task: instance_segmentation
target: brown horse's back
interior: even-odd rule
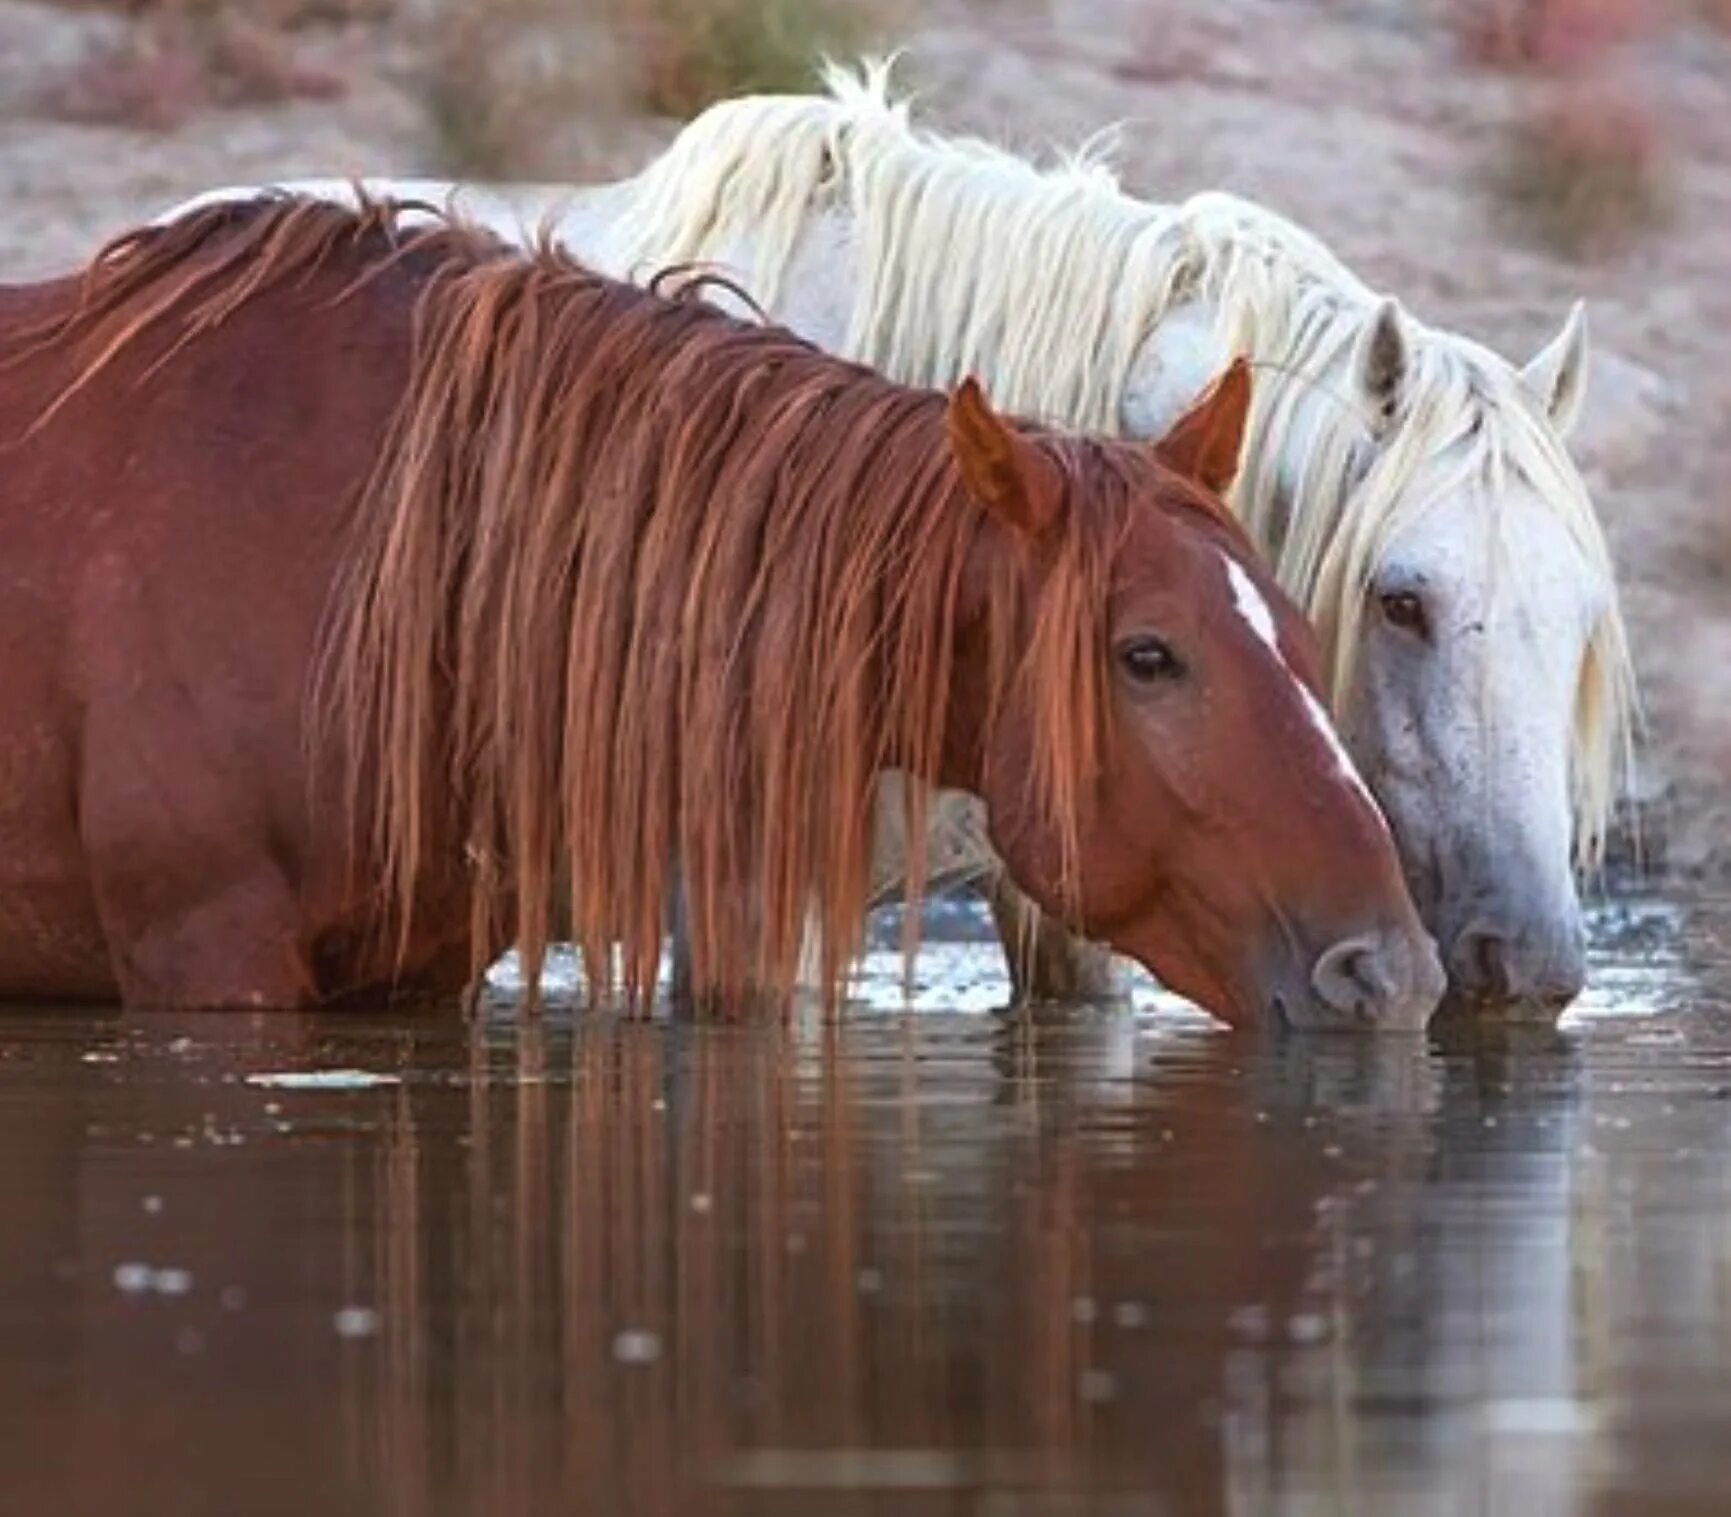
[[[260,293],[227,316],[222,339],[191,342],[152,372],[184,329],[170,317],[126,343],[33,432],[93,356],[33,338],[69,313],[80,292],[76,281],[0,291],[0,763],[0,996],[124,996],[134,1002],[281,1004],[345,988],[323,982],[335,942],[362,927],[349,910],[335,797],[305,768],[308,673],[344,546],[348,509],[371,467],[407,373],[415,272],[399,266],[333,320],[329,304],[343,286],[327,275]],[[220,964],[195,947],[215,937],[227,949]]]

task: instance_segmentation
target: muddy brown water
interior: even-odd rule
[[[1723,1514],[1731,1501],[1731,916],[1635,906],[1603,920],[1593,1005],[1558,1032],[1444,1040],[1237,1039],[1159,1007],[1022,1021],[955,1009],[989,990],[970,949],[942,947],[920,983],[926,1010],[738,1028],[643,1024],[555,1011],[531,1027],[497,1004],[471,1019],[138,1017],[59,1010],[0,1015],[0,1513],[12,1514],[406,1514],[898,1514]],[[345,1069],[371,1077],[303,1090],[276,1078]]]

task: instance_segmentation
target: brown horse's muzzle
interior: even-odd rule
[[[1271,976],[1263,998],[1268,1021],[1299,1029],[1411,1032],[1423,1029],[1444,992],[1446,980],[1434,943],[1415,927],[1394,923],[1337,941],[1306,963],[1291,949],[1280,956],[1285,961]]]

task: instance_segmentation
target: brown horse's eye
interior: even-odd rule
[[[1138,683],[1150,684],[1179,677],[1183,671],[1183,667],[1175,652],[1163,641],[1156,637],[1143,635],[1126,642],[1118,650],[1119,662],[1130,678]]]
[[[1424,603],[1418,594],[1410,591],[1389,592],[1380,596],[1380,605],[1384,618],[1393,626],[1420,636],[1428,635],[1429,625]]]

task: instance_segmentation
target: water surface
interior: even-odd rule
[[[54,1009],[0,1016],[0,1513],[15,1514],[711,1514],[768,1517],[1143,1514],[1720,1514],[1731,1508],[1731,1033],[1719,920],[1635,909],[1605,921],[1592,1005],[1562,1030],[1496,1038],[1245,1040],[1156,1006],[1028,1021],[940,1008],[985,997],[991,975],[967,947],[936,949],[915,1014],[861,1008],[839,1025],[692,1027],[558,1012],[527,1026],[499,1004],[474,1017],[128,1017]]]

